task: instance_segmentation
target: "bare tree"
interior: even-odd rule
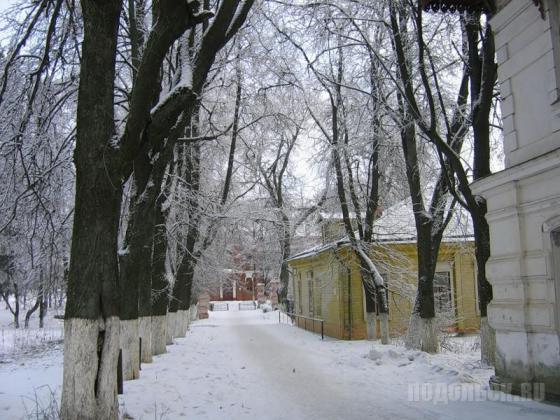
[[[119,341],[119,325],[117,244],[123,182],[127,180],[133,168],[134,160],[149,146],[156,149],[169,143],[168,137],[182,113],[191,114],[192,105],[201,91],[216,54],[229,40],[243,23],[253,2],[228,2],[221,4],[202,39],[196,55],[195,66],[182,73],[180,82],[153,108],[153,96],[158,87],[160,69],[171,46],[185,31],[210,18],[211,12],[198,10],[195,3],[160,1],[154,7],[155,23],[148,36],[130,95],[130,104],[121,136],[115,134],[113,111],[116,49],[121,2],[117,1],[99,4],[84,0],[82,6],[84,17],[84,38],[78,102],[77,133],[75,161],[77,171],[76,202],[65,323],[65,369],[62,408],[63,417],[117,418],[116,375]],[[92,361],[84,373],[73,366],[86,360]],[[97,348],[101,349],[98,357]]]

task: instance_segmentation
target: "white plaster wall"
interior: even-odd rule
[[[504,148],[506,156],[506,170],[472,184],[473,190],[487,199],[491,241],[491,257],[487,264],[487,275],[493,287],[493,299],[488,309],[488,319],[491,326],[496,329],[496,375],[507,381],[519,382],[541,381],[546,384],[547,392],[560,397],[560,376],[559,311],[560,267],[553,267],[550,248],[546,244],[550,242],[550,229],[560,226],[546,226],[550,220],[560,220],[560,103],[558,95],[560,83],[556,76],[560,52],[553,49],[553,45],[560,46],[551,31],[550,10],[547,2],[547,19],[543,20],[532,3],[525,0],[511,0],[491,21],[495,29],[504,122]],[[559,24],[559,18],[553,24]]]
[[[502,101],[501,105],[504,128],[504,150],[506,154],[506,167],[513,166],[558,148],[557,134],[560,129],[560,106],[558,94],[560,81],[557,80],[557,65],[553,49],[553,40],[555,36],[551,31],[551,16],[556,16],[557,12],[547,7],[546,20],[542,19],[537,9],[531,2],[524,0],[512,0],[491,21],[496,33],[496,48],[499,65],[498,75],[501,86]]]

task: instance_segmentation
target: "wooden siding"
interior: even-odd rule
[[[348,246],[335,250],[331,249],[314,255],[289,262],[293,274],[295,309],[298,314],[324,319],[325,335],[341,339],[365,339],[367,335],[363,287],[357,258],[350,252]],[[417,264],[415,243],[376,245],[370,252],[378,268],[388,281],[389,292],[388,296],[390,333],[394,336],[403,334],[407,329],[414,299],[417,279],[416,274]],[[471,332],[478,330],[480,321],[477,306],[476,272],[473,243],[443,243],[438,258],[438,271],[449,271],[452,290],[452,298],[457,321],[453,328],[457,331]],[[312,308],[310,309],[308,273],[313,272]],[[316,325],[314,330],[319,331],[320,326]],[[313,328],[308,322],[307,329]],[[299,292],[301,286],[301,297]]]

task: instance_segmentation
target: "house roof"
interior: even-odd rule
[[[378,218],[374,223],[374,242],[381,243],[398,243],[403,244],[416,242],[416,231],[414,215],[410,197],[387,209],[382,217]],[[452,217],[444,233],[442,242],[461,242],[472,241],[474,237],[472,222],[468,213],[460,207],[456,207]],[[348,245],[349,241],[346,236],[337,241],[316,246],[289,257],[287,261],[294,261],[320,254],[326,251],[340,248]]]
[[[456,11],[462,12],[466,11],[471,12],[478,12],[490,14],[494,14],[496,11],[496,0],[421,0],[424,10],[429,11],[438,11],[454,13]],[[543,0],[528,0],[535,4],[538,8],[544,20],[544,7]]]
[[[407,198],[391,207],[385,211],[383,216],[378,219],[374,222],[374,240],[378,242],[391,243],[408,243],[416,241],[416,228],[411,199]],[[474,233],[471,219],[469,214],[458,205],[454,210],[453,215],[443,235],[443,241],[447,242],[472,240]]]
[[[342,220],[344,215],[340,212],[335,212],[319,211],[318,216],[319,220]],[[356,218],[356,213],[354,212],[349,212],[349,216],[352,220]],[[360,213],[361,218],[365,217],[365,212]]]
[[[495,0],[422,0],[422,4],[425,10],[441,11],[446,12],[448,11],[452,13],[456,11],[463,12],[463,11],[488,13],[495,10]]]
[[[347,238],[343,238],[343,239],[325,244],[318,245],[301,252],[293,255],[288,258],[287,261],[293,261],[314,256],[322,253],[329,250],[334,249],[345,246],[349,244],[349,240]]]

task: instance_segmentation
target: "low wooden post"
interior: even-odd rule
[[[122,349],[119,349],[118,363],[117,368],[117,386],[118,394],[121,395],[124,393],[123,386],[123,375],[122,354]]]
[[[142,351],[142,339],[143,338],[139,337],[139,370],[141,370]]]

